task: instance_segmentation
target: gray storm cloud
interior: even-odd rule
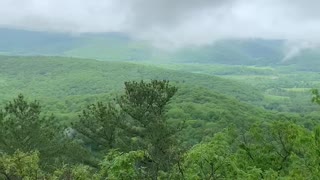
[[[184,0],[74,0],[0,0],[0,26],[33,30],[77,33],[92,32],[119,32],[126,33],[133,37],[149,41],[157,45],[169,45],[176,46],[209,44],[219,39],[246,38],[281,39],[293,41],[316,42],[320,42],[320,12],[318,9],[320,6],[320,0],[309,0],[307,1],[297,0]]]

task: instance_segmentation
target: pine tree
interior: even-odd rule
[[[142,81],[138,82],[134,81],[130,82],[125,82],[125,94],[120,97],[119,103],[122,109],[132,118],[133,122],[131,130],[138,143],[139,149],[146,150],[150,159],[141,163],[147,167],[148,175],[153,179],[157,179],[160,171],[167,172],[171,166],[175,158],[173,148],[177,144],[175,136],[176,133],[179,128],[170,126],[165,116],[166,106],[177,91],[177,88],[169,85],[169,81],[163,80],[164,81],[153,80],[150,82],[146,82]]]

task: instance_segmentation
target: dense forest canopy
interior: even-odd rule
[[[29,100],[21,94],[17,97],[5,103],[0,113],[1,133],[0,146],[1,150],[0,167],[1,176],[6,179],[20,178],[25,179],[124,179],[231,179],[237,178],[244,179],[257,179],[262,178],[271,179],[282,177],[294,179],[309,178],[319,176],[319,131],[317,116],[310,115],[306,112],[302,115],[290,113],[279,113],[252,106],[257,102],[239,96],[240,92],[231,93],[229,97],[212,90],[198,82],[198,88],[190,86],[187,82],[181,83],[164,80],[138,81],[133,80],[124,83],[124,90],[111,96],[104,97],[91,104],[88,100],[86,106],[77,106],[83,110],[76,111],[66,110],[78,115],[70,119],[63,116],[55,116],[52,112],[60,111],[59,107],[44,110],[38,101]],[[312,90],[313,96],[312,101],[318,102],[319,95],[317,90]],[[15,63],[14,58],[10,61],[2,60],[2,64],[7,66],[11,63]],[[216,87],[224,89],[219,83],[222,79],[217,78],[212,81],[218,83]]]

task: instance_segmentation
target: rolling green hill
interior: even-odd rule
[[[0,90],[2,95],[0,101],[5,101],[11,99],[18,94],[22,93],[31,98],[36,98],[41,100],[50,102],[48,108],[61,110],[63,112],[74,111],[78,111],[83,103],[77,103],[82,101],[87,102],[92,102],[97,97],[105,97],[113,93],[117,93],[123,88],[123,82],[133,80],[168,79],[182,88],[189,89],[190,93],[195,88],[199,87],[207,89],[211,92],[216,92],[226,95],[244,102],[257,103],[263,99],[262,95],[258,90],[253,87],[231,80],[224,79],[219,77],[202,74],[195,74],[187,72],[170,70],[154,67],[150,65],[139,65],[130,63],[118,62],[108,62],[85,59],[68,58],[60,57],[18,57],[0,56]],[[70,102],[74,100],[75,98],[77,102]]]

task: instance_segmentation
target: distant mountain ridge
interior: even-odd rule
[[[320,65],[318,60],[320,56],[320,52],[318,49],[312,50],[306,50],[288,61],[282,61],[285,56],[284,47],[285,49],[285,42],[281,40],[265,40],[259,39],[237,40],[226,40],[217,42],[213,44],[200,47],[187,47],[171,52],[155,48],[147,42],[132,39],[124,34],[118,33],[85,34],[75,35],[60,33],[40,32],[8,29],[0,29],[0,53],[4,55],[52,55],[87,58],[91,58],[101,60],[124,61],[146,61],[155,62],[194,63],[205,63],[212,64],[216,63],[220,64],[269,66],[282,65],[296,65],[305,70],[311,70]]]

